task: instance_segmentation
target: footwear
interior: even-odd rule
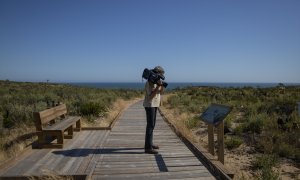
[[[152,145],[152,148],[155,149],[159,149],[159,146],[157,145]]]
[[[145,153],[150,154],[157,154],[159,153],[155,150],[151,149],[145,149]]]

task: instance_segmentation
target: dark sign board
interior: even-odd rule
[[[215,104],[211,104],[201,115],[200,117],[204,122],[215,125],[219,124],[220,122],[224,120],[226,116],[230,113],[231,109],[231,107],[223,105]]]

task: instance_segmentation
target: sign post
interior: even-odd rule
[[[0,111],[0,128],[1,132],[3,128],[3,117]]]
[[[300,117],[300,102],[298,102],[298,114]]]
[[[218,150],[218,160],[224,164],[224,120],[231,110],[231,107],[217,104],[212,104],[201,114],[200,118],[205,122],[208,124],[208,142],[209,152],[213,155],[215,154],[214,147],[214,127],[218,128],[217,129],[217,133]]]
[[[223,121],[221,122],[220,122],[217,128],[218,128],[217,140],[218,142],[218,160],[224,164],[224,121]]]
[[[215,155],[214,150],[214,125],[210,124],[208,124],[208,149],[210,154]]]

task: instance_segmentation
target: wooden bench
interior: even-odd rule
[[[34,111],[33,116],[35,120],[35,124],[38,137],[38,146],[41,148],[63,148],[64,139],[72,139],[73,137],[73,132],[76,131],[80,131],[81,129],[81,121],[80,123],[81,117],[79,116],[66,116],[67,110],[65,103],[52,108],[39,112],[35,112]],[[56,139],[57,139],[57,143],[52,143],[51,141],[55,140]],[[48,139],[50,138],[51,140]]]

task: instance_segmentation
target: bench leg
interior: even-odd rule
[[[81,131],[81,120],[79,119],[76,123],[76,128],[74,128],[74,131]]]
[[[53,143],[49,142],[50,143],[43,141],[45,142],[42,145],[43,148],[63,148],[64,139],[64,135],[63,131],[51,131],[49,132],[50,131],[42,133],[43,139],[44,140],[47,136],[54,137],[54,139],[57,139],[57,143]]]
[[[42,146],[45,142],[45,137],[43,133],[41,132],[37,132],[38,140],[38,148],[42,148]]]
[[[67,139],[72,139],[73,137],[73,126],[70,126],[67,130],[67,135],[64,134],[64,138]]]
[[[57,144],[63,144],[64,142],[64,135],[63,131],[59,132],[58,132],[56,136],[57,138]]]

